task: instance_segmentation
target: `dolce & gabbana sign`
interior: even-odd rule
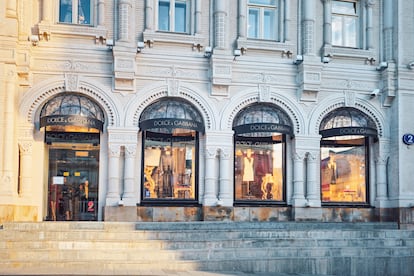
[[[344,128],[335,128],[331,129],[323,130],[319,133],[324,137],[343,136],[353,135],[360,136],[370,136],[375,137],[377,136],[377,132],[375,129],[362,127],[346,127]]]
[[[53,125],[60,125],[65,126],[69,125],[76,126],[81,126],[85,127],[98,129],[102,131],[103,129],[103,122],[94,118],[81,116],[77,115],[54,115],[50,116],[46,116],[41,118],[40,123],[40,127],[48,126]]]
[[[204,127],[202,123],[194,121],[195,120],[180,119],[174,118],[162,118],[160,119],[153,119],[147,120],[140,122],[140,127],[142,130],[153,129],[164,128],[171,129],[178,128],[189,129],[201,132],[204,132]]]
[[[293,134],[292,127],[288,125],[269,123],[257,123],[253,124],[249,124],[241,125],[234,127],[234,131],[238,134],[248,133],[261,132],[274,132],[286,134]]]

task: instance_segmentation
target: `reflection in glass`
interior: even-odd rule
[[[345,145],[339,146],[325,145],[322,141],[321,150],[321,184],[322,202],[342,202],[365,203],[367,199],[366,188],[366,176],[367,152],[365,142],[366,139],[362,138],[359,145]]]
[[[332,41],[333,45],[339,46],[350,47],[357,47],[357,29],[358,23],[357,4],[356,2],[338,1],[332,1]]]
[[[262,1],[249,1],[248,12],[248,28],[247,33],[249,38],[263,39],[272,40],[277,40],[277,35],[278,23],[277,10],[278,6],[276,0],[270,1],[266,0]]]
[[[158,26],[159,30],[165,31],[169,31],[170,27],[169,25],[170,19],[170,5],[169,1],[159,1],[158,14],[159,12],[158,21]]]
[[[235,200],[273,201],[283,201],[284,157],[284,146],[283,135],[273,136],[273,139],[243,139],[236,140],[235,157]]]
[[[59,22],[65,23],[82,24],[86,24],[90,25],[91,23],[92,11],[91,6],[92,8],[91,1],[93,0],[60,0],[59,11]]]
[[[187,6],[185,1],[181,2],[176,1],[175,6],[175,32],[186,32],[186,18]]]
[[[174,199],[195,200],[196,196],[195,191],[195,181],[194,174],[195,170],[196,140],[194,131],[185,130],[185,135],[182,131],[180,135],[159,134],[145,131],[144,152],[143,160],[144,164],[144,180],[143,199]]]

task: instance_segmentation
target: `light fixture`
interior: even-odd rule
[[[322,57],[322,62],[325,63],[325,64],[330,62],[330,57],[326,56]]]
[[[113,39],[106,39],[106,46],[110,49],[112,49],[114,45],[114,43]]]
[[[293,60],[293,64],[298,65],[302,63],[303,61],[303,56],[301,55],[297,55],[294,61]]]
[[[385,61],[381,62],[380,62],[378,66],[376,68],[377,71],[381,71],[385,70],[388,66],[388,63]]]
[[[211,57],[212,53],[212,47],[210,46],[206,46],[204,52],[204,57],[209,58]]]
[[[370,97],[373,98],[377,97],[381,91],[379,88],[374,89],[370,94]]]
[[[407,64],[407,68],[411,70],[414,69],[414,61],[411,62]]]
[[[27,40],[31,42],[33,46],[37,46],[39,42],[39,36],[37,35],[31,35],[27,38],[29,39]]]
[[[143,49],[145,48],[145,43],[142,41],[138,41],[137,44],[137,53],[140,53],[142,50]]]

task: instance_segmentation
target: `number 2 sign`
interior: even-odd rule
[[[411,145],[414,144],[414,134],[404,134],[402,138],[404,143],[407,145]]]

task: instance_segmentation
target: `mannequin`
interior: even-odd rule
[[[253,165],[254,159],[252,155],[253,154],[251,149],[247,149],[246,155],[244,156],[243,161],[244,168],[243,171],[243,182],[246,182],[247,184],[247,194],[249,195],[251,194],[250,187],[250,182],[254,181],[254,167]]]

